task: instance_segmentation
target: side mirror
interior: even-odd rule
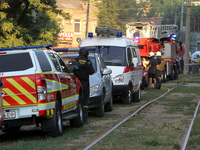
[[[105,68],[103,71],[103,75],[111,74],[112,72],[113,71],[109,68]]]

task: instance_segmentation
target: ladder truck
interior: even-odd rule
[[[137,43],[143,63],[144,68],[143,71],[143,85],[147,85],[148,83],[148,70],[146,66],[148,64],[149,60],[149,53],[152,52],[157,53],[155,52],[160,51],[165,62],[165,65],[162,76],[162,82],[166,82],[167,79],[177,79],[178,77],[180,65],[179,64],[179,60],[182,56],[183,58],[184,50],[184,45],[176,40],[176,36],[178,29],[177,25],[172,24],[166,25],[155,25],[154,23],[150,22],[133,22],[126,24],[126,36],[131,39],[133,40]]]

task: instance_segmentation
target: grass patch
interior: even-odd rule
[[[131,121],[128,121],[121,127],[114,132],[109,135],[94,147],[93,146],[92,150],[104,150],[104,149],[108,150],[112,150],[114,149],[119,150],[124,149],[124,150],[128,149],[149,150],[153,150],[158,149],[167,150],[172,149],[179,150],[181,147],[179,143],[176,140],[178,137],[180,130],[180,126],[184,123],[181,121],[179,121],[171,123],[165,123],[160,126],[157,126],[151,129],[143,128],[144,127],[135,128],[131,126],[127,125],[127,123],[131,125]],[[133,124],[138,119],[131,119]]]
[[[167,91],[167,87],[161,87],[161,89],[160,90],[156,89],[152,89],[146,90],[148,89],[144,90],[146,93],[142,95],[141,100],[142,101],[147,101],[152,100],[158,97],[162,94],[166,92]]]

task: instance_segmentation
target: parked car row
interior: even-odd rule
[[[18,130],[21,126],[34,124],[37,126],[41,126],[41,129],[51,136],[59,136],[63,134],[63,120],[69,120],[72,127],[81,127],[83,124],[83,94],[84,90],[80,82],[76,76],[74,76],[70,66],[74,58],[78,57],[78,52],[73,52],[60,54],[56,52],[55,47],[53,50],[47,49],[53,45],[42,45],[38,46],[6,48],[0,49],[0,76],[5,85],[2,89],[4,112],[6,116],[3,122],[0,126],[3,132]],[[81,41],[79,48],[84,47],[90,52],[88,57],[92,63],[95,73],[90,76],[90,88],[89,109],[93,111],[96,117],[103,117],[105,111],[113,111],[113,100],[117,98],[122,100],[124,103],[129,104],[133,101],[139,102],[141,98],[141,93],[140,88],[142,81],[142,68],[141,59],[137,45],[131,40],[122,37],[122,33],[110,28],[96,28],[97,37],[93,37],[93,34],[89,33],[89,37]],[[41,47],[47,47],[44,49]]]

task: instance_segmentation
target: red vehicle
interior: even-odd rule
[[[40,45],[23,47],[5,48],[0,49],[0,63],[2,64],[0,67],[0,76],[5,85],[2,89],[3,103],[4,112],[6,117],[0,127],[3,132],[8,132],[18,130],[21,126],[28,125],[33,125],[40,126],[43,132],[44,130],[49,135],[54,137],[63,135],[63,120],[69,120],[71,126],[77,127],[81,127],[83,123],[82,103],[83,91],[80,81],[73,75],[58,54],[54,51],[45,48],[53,46],[51,45]]]
[[[165,61],[165,66],[163,71],[162,80],[164,82],[168,79],[166,78],[173,79],[177,79],[178,77],[180,65],[179,64],[179,57],[183,57],[184,51],[184,45],[181,43],[177,42],[176,37],[176,35],[178,27],[175,25],[154,25],[153,23],[145,22],[131,22],[126,25],[127,29],[126,32],[126,36],[132,39],[137,43],[143,63],[144,68],[143,71],[143,85],[149,84],[148,83],[148,73],[147,75],[148,68],[145,66],[148,64],[149,60],[149,52],[155,52],[160,51],[162,55],[162,57]]]

